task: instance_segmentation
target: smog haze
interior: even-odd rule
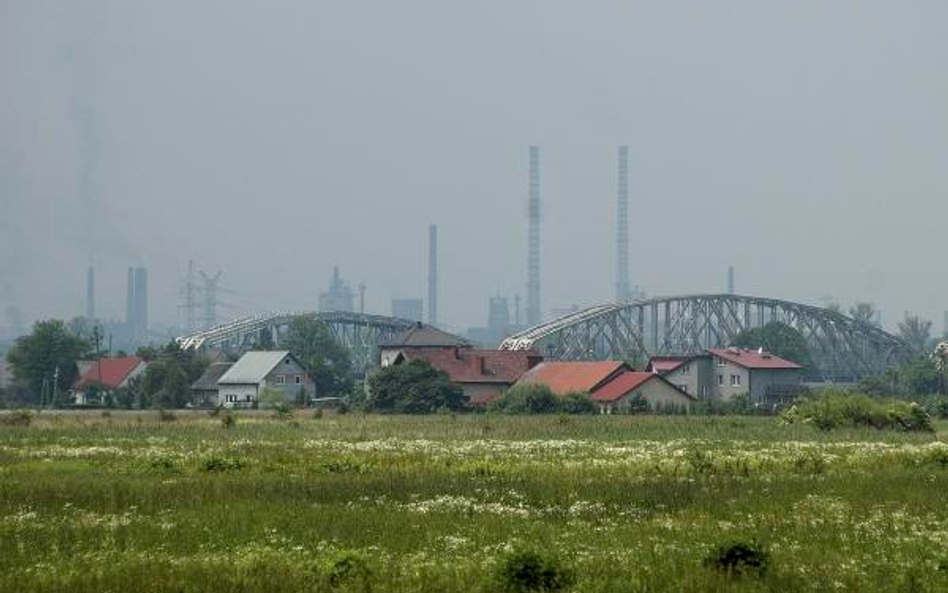
[[[490,295],[526,296],[528,147],[540,146],[543,311],[609,302],[615,294],[616,149],[629,146],[631,280],[653,296],[724,291],[728,264],[736,268],[736,292],[810,303],[872,301],[890,329],[906,310],[934,320],[937,332],[948,304],[943,239],[948,211],[944,182],[948,147],[947,4],[942,2],[563,2],[559,1],[145,2],[1,0],[0,20],[0,328],[83,314],[87,265],[96,262],[98,315],[115,320],[124,316],[126,271],[129,266],[149,267],[151,319],[163,325],[181,325],[181,289],[189,259],[208,273],[222,272],[232,309],[223,316],[265,311],[315,309],[336,265],[351,287],[366,283],[366,311],[389,314],[391,298],[426,298],[428,224],[438,224],[440,319],[453,330],[484,324]]]

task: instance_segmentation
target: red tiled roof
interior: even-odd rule
[[[81,389],[96,384],[100,384],[104,387],[113,389],[119,387],[126,379],[144,360],[136,356],[119,358],[106,358],[96,362],[75,382],[74,388]]]
[[[638,389],[651,380],[660,381],[679,391],[688,398],[693,399],[693,397],[673,385],[660,375],[650,372],[626,372],[619,375],[596,390],[591,396],[591,400],[598,401],[609,402],[618,400],[634,390]]]
[[[512,385],[521,377],[540,356],[534,351],[522,351],[483,350],[468,348],[442,348],[420,349],[411,348],[402,351],[400,357],[406,361],[423,360],[428,362],[431,366],[448,374],[453,383],[497,383]]]
[[[602,386],[591,395],[591,399],[598,401],[614,401],[619,399],[631,391],[637,389],[651,379],[659,380],[657,376],[653,373],[645,372],[625,372],[617,376],[613,379]]]
[[[564,395],[575,392],[591,392],[618,372],[630,369],[625,363],[620,361],[580,361],[564,362],[543,362],[527,372],[519,379],[518,384],[546,384],[556,395]]]
[[[766,352],[761,352],[744,348],[727,348],[725,349],[710,349],[707,351],[713,355],[748,369],[802,369],[800,365],[776,356]]]
[[[672,371],[689,361],[691,357],[681,356],[669,356],[665,357],[652,357],[648,363],[647,368],[658,373],[664,373]]]

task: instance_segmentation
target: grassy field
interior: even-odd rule
[[[99,414],[43,413],[26,427],[0,426],[0,591],[24,593],[32,591],[503,591],[498,568],[516,551],[537,550],[574,576],[572,591],[948,591],[948,425],[933,435],[872,431],[820,432],[808,426],[781,426],[772,418],[434,416],[421,418],[348,415],[317,418],[306,412],[282,421],[264,413],[240,415],[231,429],[206,413],[178,413],[175,421],[160,422],[156,413],[114,413],[108,418]],[[734,542],[757,542],[769,556],[765,570],[742,575],[725,572],[706,561],[716,547]]]

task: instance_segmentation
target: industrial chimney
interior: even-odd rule
[[[532,145],[529,149],[529,191],[528,214],[529,221],[528,238],[528,268],[526,318],[527,325],[532,327],[540,324],[542,320],[540,288],[540,197],[539,174],[539,147]]]
[[[727,288],[728,294],[734,295],[734,266],[730,265],[728,268],[727,284]]]
[[[95,269],[93,265],[90,265],[87,272],[87,285],[86,308],[86,320],[92,323],[95,319]]]
[[[437,326],[438,322],[438,295],[437,286],[438,282],[437,263],[437,225],[432,223],[429,227],[429,256],[428,291],[428,323],[432,326]]]
[[[628,198],[628,146],[619,146],[618,151],[617,218],[616,225],[616,301],[621,303],[631,301],[631,295],[629,259]]]

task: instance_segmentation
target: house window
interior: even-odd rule
[[[285,365],[290,365],[291,360],[289,359],[291,358],[286,358],[284,362]]]
[[[276,384],[281,385],[285,384],[286,377],[283,375],[276,375],[275,380]]]
[[[724,385],[724,378],[723,374],[719,374],[717,375],[718,381],[718,385]]]
[[[247,395],[245,399],[249,402],[252,401],[252,397],[251,395]]]
[[[725,360],[720,357],[715,358],[716,366],[721,367],[725,366]]]
[[[681,373],[682,375],[686,375],[690,374],[690,365],[684,365],[681,369]]]
[[[295,383],[296,385],[300,385],[301,383],[301,376],[297,375],[295,377]]]
[[[740,387],[741,383],[741,376],[738,374],[732,374],[731,377],[731,386],[734,387]]]

